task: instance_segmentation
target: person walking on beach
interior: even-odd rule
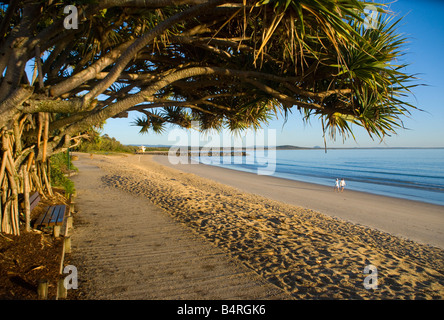
[[[346,185],[345,180],[343,179],[341,179],[340,184],[341,192],[343,192]]]
[[[337,177],[335,184],[335,192],[338,191],[339,193],[340,187],[339,179]]]

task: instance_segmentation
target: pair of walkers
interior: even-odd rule
[[[343,192],[346,185],[344,178],[343,180],[342,178],[339,182],[339,179],[336,179],[335,186],[335,192],[337,189],[338,193],[339,191]]]

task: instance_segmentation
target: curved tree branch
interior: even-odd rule
[[[84,97],[86,103],[99,95],[115,81],[131,59],[135,57],[136,54],[156,37],[161,35],[166,30],[179,22],[191,19],[200,13],[211,8],[228,1],[226,0],[210,0],[210,1],[189,8],[176,14],[168,19],[161,22],[155,27],[134,42],[122,55],[108,75],[92,90]]]

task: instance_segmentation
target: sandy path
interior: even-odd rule
[[[220,183],[235,187],[241,190],[285,203],[310,209],[348,221],[380,230],[398,236],[413,240],[425,244],[437,246],[444,250],[444,206],[436,205],[348,190],[343,193],[334,193],[333,188],[333,181],[331,189],[325,186],[267,176],[260,175],[201,164],[181,164],[173,165],[169,163],[167,156],[153,156],[154,160],[162,165],[204,177]],[[141,161],[149,161],[142,157]]]
[[[161,209],[153,205],[148,199],[114,188],[106,187],[103,181],[106,172],[97,167],[98,159],[89,160],[85,155],[80,155],[80,160],[74,163],[79,169],[79,174],[73,178],[77,189],[76,208],[76,228],[72,238],[73,245],[72,262],[78,269],[79,285],[82,299],[161,299],[165,300],[180,299],[287,299],[292,298],[275,286],[263,280],[253,272],[242,265],[233,261],[227,254],[208,243],[183,225],[175,221]]]

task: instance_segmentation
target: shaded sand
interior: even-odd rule
[[[311,210],[266,198],[189,173],[165,166],[151,160],[151,156],[135,156],[95,156],[96,164],[107,173],[101,180],[105,185],[150,199],[154,204],[163,209],[176,221],[183,223],[213,246],[222,250],[270,283],[280,287],[295,298],[304,299],[444,299],[444,251],[440,248],[424,245],[373,229],[358,225]],[[364,282],[367,276],[363,270],[370,263],[377,268],[378,289],[364,289]]]
[[[234,261],[221,250],[206,242],[183,225],[175,221],[161,209],[153,205],[148,199],[114,188],[108,188],[103,181],[108,181],[109,177],[105,177],[105,172],[96,166],[97,160],[81,155],[79,160],[74,163],[79,169],[79,174],[73,178],[77,189],[75,231],[72,236],[72,251],[70,263],[78,268],[79,287],[77,295],[80,299],[129,299],[133,300],[154,299],[170,300],[189,299],[292,299],[280,289],[262,279],[251,270]]]

